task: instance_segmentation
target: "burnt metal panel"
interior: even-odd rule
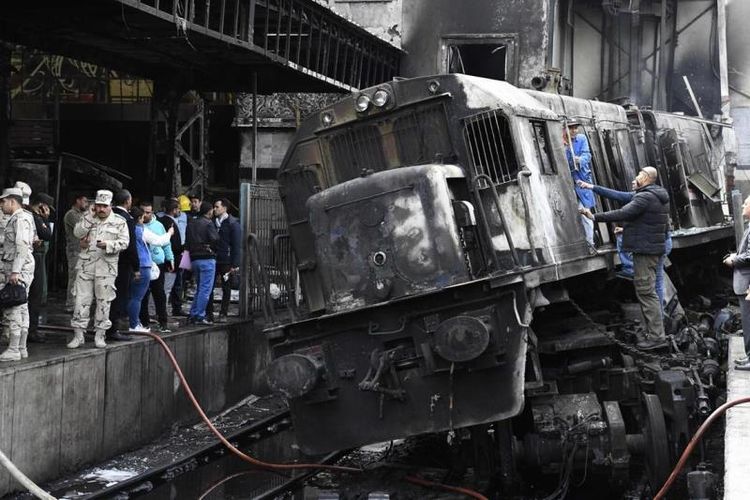
[[[307,201],[318,267],[329,311],[341,311],[441,288],[470,279],[453,211],[447,178],[463,178],[462,170],[454,166],[427,165],[409,167],[377,173],[345,182],[313,196]]]

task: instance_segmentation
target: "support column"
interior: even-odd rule
[[[258,85],[257,72],[253,72],[252,89],[253,135],[252,168],[252,184],[257,184],[258,150],[258,126],[259,122],[257,101]]]
[[[641,21],[638,11],[640,3],[639,0],[634,0],[631,13],[630,44],[629,57],[630,55],[629,68],[629,96],[632,103],[637,104],[642,104],[639,100],[641,89]]]
[[[666,52],[667,30],[667,0],[661,0],[661,15],[659,29],[659,34],[658,73],[658,83],[657,92],[656,109],[667,111],[667,100],[666,95],[668,72],[668,57]]]
[[[717,0],[717,40],[719,59],[720,92],[721,98],[721,118],[723,122],[731,122],[731,102],[728,75],[726,26],[726,0]],[[735,133],[733,128],[726,128],[722,131],[725,156],[724,170],[725,192],[727,199],[727,204],[731,206],[730,194],[734,189],[734,180],[737,157],[738,146]]]
[[[152,99],[150,120],[149,155],[149,179],[155,180],[160,178],[160,173],[164,174],[164,182],[151,182],[155,188],[170,191],[176,195],[182,194],[181,176],[179,155],[177,151],[175,141],[177,133],[180,101],[185,91],[168,82],[157,80],[154,84],[154,93]],[[165,136],[163,141],[159,140],[159,114],[163,115],[165,122]]]

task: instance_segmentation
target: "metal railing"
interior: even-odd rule
[[[117,0],[124,4],[170,18],[179,29],[187,33],[194,31],[235,45],[246,46],[296,69],[301,66],[306,72],[332,80],[352,89],[367,87],[391,79],[397,74],[400,54],[398,49],[312,0]]]
[[[244,315],[248,316],[261,311],[267,320],[275,321],[275,310],[287,308],[293,317],[297,317],[296,300],[297,279],[296,263],[287,232],[287,222],[277,185],[263,185],[241,184],[241,192],[240,211],[244,237],[246,243],[243,274],[247,279],[241,290],[241,309]]]

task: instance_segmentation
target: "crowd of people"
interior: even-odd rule
[[[212,204],[194,196],[182,196],[165,199],[161,212],[155,212],[152,201],[143,200],[135,204],[129,190],[114,192],[104,189],[97,191],[92,204],[84,193],[75,195],[70,208],[63,217],[68,275],[65,311],[72,314],[71,324],[74,334],[67,347],[73,349],[85,344],[84,333],[93,321],[96,348],[104,348],[108,341],[131,341],[131,334],[151,331],[169,333],[168,302],[171,306],[171,316],[187,316],[188,324],[209,325],[213,323],[213,289],[218,272],[222,294],[220,312],[217,321],[224,322],[228,316],[232,285],[238,283],[241,254],[241,227],[238,219],[229,214],[230,202],[222,197]],[[27,341],[45,342],[46,338],[38,321],[47,295],[46,257],[53,239],[54,198],[45,193],[33,193],[28,184],[18,181],[13,187],[5,189],[0,196],[0,244],[2,248],[2,272],[0,276],[0,291],[7,287],[5,297],[0,293],[0,303],[4,300],[2,317],[3,333],[9,336],[8,348],[0,355],[0,361],[16,361],[28,357]],[[188,313],[182,308],[188,281],[195,282],[196,290]],[[151,299],[154,305],[153,327],[149,306]]]

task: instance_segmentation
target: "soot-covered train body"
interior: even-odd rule
[[[602,294],[615,262],[612,227],[598,226],[596,251],[585,240],[562,139],[564,126],[575,119],[589,138],[595,182],[626,191],[641,166],[655,165],[671,195],[675,248],[683,248],[725,238],[732,233],[721,210],[719,164],[709,160],[721,141],[720,132],[710,144],[699,122],[691,118],[518,89],[510,84],[460,74],[391,81],[351,95],[304,121],[280,169],[279,181],[308,315],[302,319],[266,330],[274,358],[267,372],[271,387],[288,397],[299,443],[308,452],[321,452],[419,434],[527,417],[526,434],[541,437],[545,412],[532,401],[543,401],[562,420],[590,407],[604,430],[617,428],[624,444],[626,428],[613,423],[620,411],[616,401],[642,407],[639,375],[616,355],[617,347],[596,327],[560,329],[561,321],[537,321],[538,310],[570,300],[570,293]],[[523,438],[515,432],[515,456],[523,455]],[[616,207],[610,201],[599,201],[598,211]],[[602,394],[603,373],[610,384]],[[652,379],[645,392],[656,392]]]

